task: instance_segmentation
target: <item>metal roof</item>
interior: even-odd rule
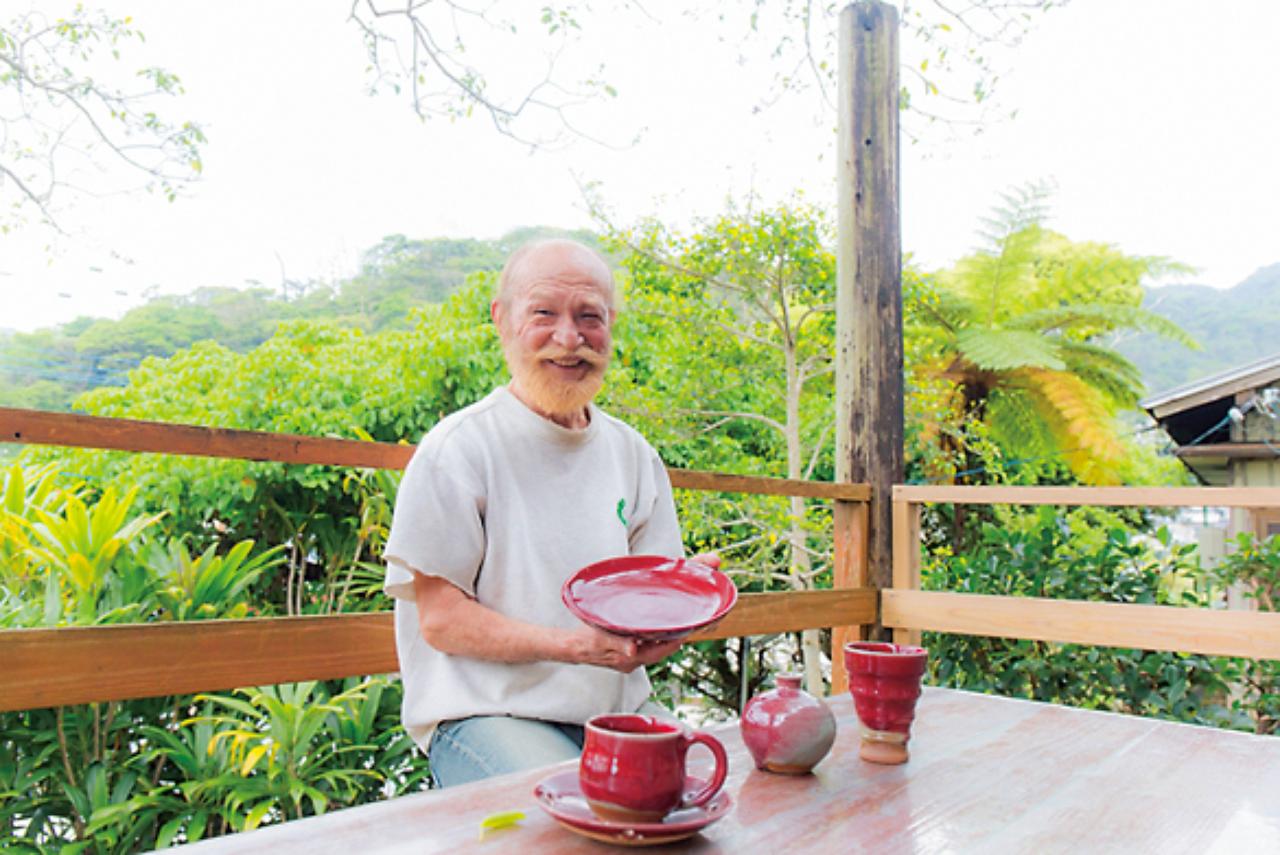
[[[1140,402],[1140,406],[1151,414],[1156,420],[1241,392],[1265,386],[1280,379],[1280,352],[1266,358],[1219,373],[1163,392]]]

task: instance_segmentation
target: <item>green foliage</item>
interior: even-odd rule
[[[1134,365],[1107,343],[1120,331],[1150,331],[1190,346],[1192,342],[1176,325],[1142,308],[1142,279],[1180,268],[1162,258],[1126,256],[1107,244],[1073,243],[1041,226],[1043,193],[1035,188],[1010,195],[988,223],[989,247],[959,261],[954,268],[906,287],[904,310],[906,335],[917,342],[907,349],[908,369],[915,385],[928,392],[919,437],[926,449],[923,467],[931,477],[944,478],[976,470],[979,458],[990,457],[983,443],[992,442],[1008,456],[1033,459],[1052,454],[1062,456],[1076,478],[1087,483],[1134,483],[1138,454],[1119,437],[1117,414],[1135,407],[1142,393],[1141,377]]]
[[[1210,571],[1210,579],[1224,589],[1231,588],[1241,591],[1245,598],[1253,601],[1259,610],[1272,613],[1280,611],[1280,535],[1260,541],[1247,532],[1237,535],[1232,551]],[[1236,683],[1240,690],[1232,699],[1233,708],[1249,716],[1257,733],[1270,734],[1280,732],[1280,662],[1272,660],[1238,660],[1230,664],[1236,670]]]
[[[415,311],[412,329],[369,335],[331,323],[289,322],[273,338],[242,355],[212,343],[199,344],[166,360],[149,358],[130,374],[129,386],[94,390],[77,403],[92,414],[311,435],[414,442],[443,415],[479,399],[500,381],[504,368],[487,313],[492,280],[479,276],[444,303]],[[380,553],[399,475],[382,472],[347,472],[338,468],[175,457],[124,455],[87,451],[41,450],[31,457],[57,460],[95,483],[131,483],[143,508],[166,515],[160,524],[167,536],[187,539],[193,552],[201,552],[226,537],[252,536],[285,552],[287,574],[264,576],[251,592],[259,610],[290,614],[327,612],[340,606],[383,607],[381,596],[350,600],[352,590],[370,593],[368,564]]]
[[[671,466],[760,475],[825,478],[832,477],[831,419],[834,270],[830,227],[817,209],[795,205],[731,213],[704,223],[690,235],[674,235],[653,222],[614,239],[631,251],[624,259],[627,310],[620,320],[616,338],[617,359],[606,388],[608,404],[638,426]],[[790,510],[787,501],[760,497],[735,497],[734,512],[724,498],[698,493],[680,506],[691,549],[728,548],[736,562],[757,568],[761,582],[770,587],[770,567],[787,572],[786,551],[779,538]],[[722,520],[703,529],[698,520]]]
[[[1203,605],[1194,583],[1200,574],[1194,545],[1174,545],[1163,528],[1152,538],[1137,535],[1130,524],[1114,513],[1098,509],[1079,510],[1064,514],[1049,506],[1029,512],[1007,511],[996,524],[984,525],[981,542],[966,555],[953,555],[944,547],[929,554],[923,572],[924,588],[982,594],[1190,606]],[[926,633],[932,681],[940,685],[1056,703],[1211,724],[1241,724],[1226,708],[1230,674],[1210,657],[1030,641]]]
[[[193,795],[218,791],[237,831],[250,830],[269,818],[277,821],[324,813],[332,800],[354,804],[367,789],[376,792],[382,777],[378,771],[362,767],[351,754],[371,751],[375,746],[344,741],[338,719],[355,711],[357,730],[359,725],[360,706],[366,699],[361,685],[330,696],[314,682],[241,690],[237,696],[197,696],[221,710],[188,720],[183,726],[211,724],[216,728],[209,742],[209,750],[226,743],[230,770],[217,777],[193,783]],[[376,701],[369,708],[376,711]]]
[[[699,222],[688,234],[678,234],[653,221],[611,236],[612,244],[622,251],[626,306],[616,334],[617,362],[606,387],[607,407],[624,416],[653,442],[666,462],[680,467],[796,478],[832,478],[833,440],[831,416],[835,273],[833,230],[820,209],[794,202],[770,208],[753,205]],[[697,492],[676,497],[689,551],[719,551],[726,569],[744,591],[809,589],[830,584],[831,511],[825,503],[770,496],[726,496]],[[659,683],[673,678],[716,707],[737,709],[742,653],[719,643],[691,647],[685,661],[654,672]],[[812,687],[821,686],[817,633],[811,631],[801,648]],[[751,679],[767,679],[763,667]]]
[[[248,605],[243,599],[245,593],[261,574],[283,562],[281,545],[251,557],[254,541],[246,540],[235,545],[223,555],[216,554],[217,544],[211,545],[201,554],[193,558],[181,540],[171,540],[166,547],[155,542],[140,552],[140,560],[159,575],[160,582],[155,593],[163,619],[178,621],[221,618],[244,618],[248,612]]]
[[[565,235],[595,246],[596,237],[588,232],[541,228],[519,228],[496,240],[409,239],[401,235],[388,236],[365,253],[358,274],[336,283],[283,281],[279,293],[265,288],[203,287],[181,296],[155,295],[117,320],[82,318],[72,323],[31,333],[0,333],[0,406],[66,411],[78,394],[102,386],[122,386],[128,381],[128,373],[148,357],[168,358],[201,342],[212,342],[239,355],[255,349],[272,337],[281,325],[301,320],[330,322],[342,328],[356,328],[368,333],[414,329],[418,310],[441,303],[473,275],[497,273],[509,252],[527,240]]]
[[[135,852],[325,810],[331,803],[352,804],[423,785],[426,764],[398,724],[400,687],[385,678],[260,689],[235,697],[210,697],[201,716],[182,714],[200,699],[178,698],[117,702],[0,714],[0,847],[8,851]],[[16,465],[4,472],[0,487],[0,627],[244,617],[251,607],[250,587],[282,562],[283,545],[254,553],[254,541],[214,542],[194,556],[182,539],[155,539],[160,516],[137,512],[134,489],[121,496],[111,487],[97,493],[50,465],[28,470]],[[366,542],[386,533],[386,499],[369,502],[362,520]],[[351,491],[378,489],[378,482],[350,475]]]
[[[138,518],[130,513],[137,488],[118,498],[113,487],[109,487],[89,506],[76,494],[67,494],[57,514],[35,507],[36,522],[29,524],[35,543],[27,547],[28,554],[43,563],[50,583],[65,594],[52,601],[47,595],[45,617],[48,623],[61,622],[63,610],[74,615],[74,622],[83,624],[105,619],[116,621],[137,619],[142,608],[135,574],[128,574],[126,569],[117,565],[117,558],[125,547],[135,541],[144,530],[158,521],[162,514]],[[110,602],[116,607],[103,611],[103,601],[111,594],[117,594]]]
[[[0,714],[0,848],[5,851],[127,853],[166,847],[290,817],[320,813],[336,805],[358,804],[422,787],[427,773],[425,761],[399,725],[400,683],[377,677],[247,690],[232,696],[157,699]]]

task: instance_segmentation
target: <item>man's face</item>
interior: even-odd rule
[[[611,351],[611,328],[615,315],[610,302],[608,272],[598,258],[583,249],[569,245],[554,245],[533,250],[512,273],[512,289],[508,306],[495,301],[492,309],[512,378],[512,391],[537,411],[558,421],[580,417],[601,387]]]

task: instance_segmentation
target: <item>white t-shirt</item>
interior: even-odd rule
[[[650,684],[642,667],[627,675],[599,667],[546,662],[513,665],[445,654],[429,646],[420,634],[413,589],[413,571],[445,578],[492,610],[530,623],[567,628],[582,626],[561,601],[561,585],[581,567],[609,557],[631,554],[683,555],[682,543],[667,473],[658,455],[635,430],[592,406],[588,428],[568,430],[534,413],[502,386],[480,401],[445,418],[428,433],[415,452],[401,484],[386,548],[385,591],[396,599],[396,639],[404,690],[403,725],[424,748],[439,721],[478,715],[506,715],[580,724],[598,713],[637,710],[650,694]]]

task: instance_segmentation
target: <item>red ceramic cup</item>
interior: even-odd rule
[[[604,819],[623,822],[659,822],[674,809],[703,805],[722,788],[727,772],[727,756],[723,745],[713,736],[700,732],[690,732],[679,724],[641,714],[610,714],[593,717],[585,726],[585,741],[579,768],[580,787],[592,811]],[[686,770],[686,754],[696,742],[705,745],[714,754],[715,766],[711,780],[704,783],[688,777]]]
[[[922,679],[927,663],[927,650],[921,647],[879,642],[849,642],[844,647],[845,664],[856,712],[862,727],[860,755],[864,760],[885,764],[904,763],[908,758],[907,745],[918,699],[922,692]]]

